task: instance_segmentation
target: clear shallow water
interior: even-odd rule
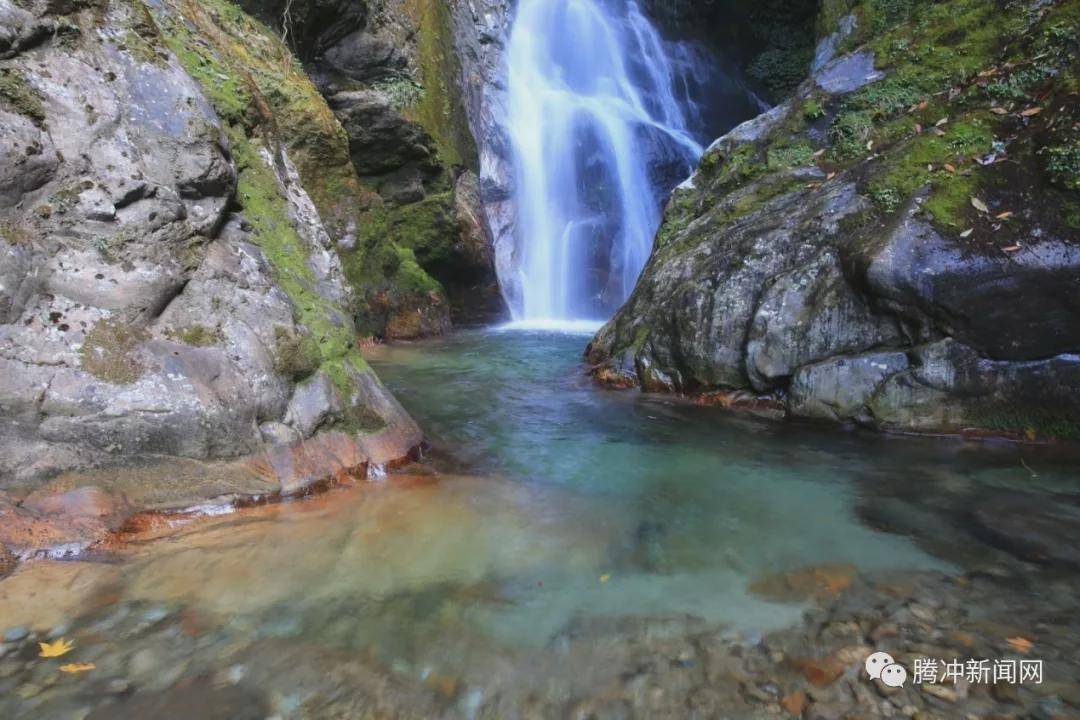
[[[122,547],[105,562],[29,563],[0,584],[0,626],[26,625],[44,632],[58,626],[78,643],[74,661],[97,663],[88,685],[61,685],[34,698],[50,711],[43,714],[11,695],[18,717],[66,717],[73,706],[111,702],[104,680],[126,677],[143,689],[177,687],[162,703],[175,708],[200,692],[176,679],[243,673],[245,685],[267,691],[284,718],[305,698],[365,696],[348,671],[419,684],[466,705],[490,692],[526,695],[538,687],[559,698],[601,687],[617,669],[591,658],[589,649],[662,622],[676,634],[719,625],[746,639],[797,621],[805,605],[766,599],[753,590],[761,579],[810,567],[852,567],[840,572],[888,570],[955,570],[1004,558],[954,525],[977,499],[1016,489],[1076,493],[1080,486],[1075,460],[1047,448],[890,438],[752,419],[667,398],[599,390],[586,375],[580,354],[589,335],[501,329],[462,331],[443,340],[373,349],[369,355],[378,372],[427,431],[434,447],[431,464],[381,481],[337,489],[315,498],[195,522]],[[423,698],[409,689],[395,703]]]

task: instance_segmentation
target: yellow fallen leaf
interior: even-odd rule
[[[91,662],[87,663],[74,663],[62,665],[58,668],[61,672],[75,674],[89,671],[96,668],[95,664]]]
[[[999,220],[1006,220],[1010,218],[1010,217],[1014,215],[1014,211],[1006,211],[994,216]]]
[[[1024,117],[1031,117],[1038,114],[1042,112],[1042,107],[1033,107],[1024,110],[1020,114]]]
[[[39,656],[43,658],[53,658],[63,656],[73,649],[75,643],[65,640],[63,637],[52,643],[39,642],[40,651]]]
[[[1007,641],[1010,646],[1018,652],[1026,654],[1030,651],[1033,646],[1033,642],[1021,636],[1017,636],[1015,637],[1007,638]]]
[[[947,163],[944,166],[945,170],[951,173],[955,173],[956,171],[956,167],[951,164]]]
[[[605,573],[606,574],[602,574],[599,578],[599,582],[604,583],[608,582],[610,579],[610,575]]]
[[[989,209],[985,202],[980,199],[976,197],[971,197],[970,201],[972,206],[979,211],[983,213],[989,213]]]

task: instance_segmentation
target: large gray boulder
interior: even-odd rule
[[[0,487],[22,495],[59,471],[100,466],[166,464],[184,459],[204,463],[209,477],[218,463],[250,459],[252,467],[228,465],[239,486],[266,495],[266,476],[282,478],[277,492],[299,491],[309,484],[405,456],[421,439],[418,429],[356,353],[345,275],[319,214],[286,150],[248,139],[247,168],[265,179],[262,201],[282,210],[273,231],[293,244],[285,257],[268,234],[266,219],[237,212],[252,199],[237,194],[236,150],[202,88],[166,47],[141,2],[113,2],[77,10],[64,37],[33,31],[56,24],[48,3],[0,3],[0,18],[14,19],[0,37],[0,73],[18,80],[18,103],[0,102]]]
[[[939,109],[929,130],[913,121],[912,130],[881,138],[873,134],[874,113],[918,113],[920,105],[879,109],[895,85],[879,85],[887,75],[867,48],[836,56],[839,43],[858,29],[846,18],[821,51],[812,75],[787,102],[738,127],[709,146],[698,171],[673,192],[650,259],[630,299],[598,333],[586,351],[598,380],[613,386],[692,393],[755,393],[794,416],[859,424],[887,431],[1003,434],[1018,438],[1080,438],[1080,247],[1056,204],[1016,186],[1002,155],[1021,157],[1045,138],[1026,135],[1030,122],[1020,116],[1009,142],[971,139],[971,125],[953,129]],[[1061,192],[1035,167],[1025,165],[1026,183],[1051,198]],[[925,184],[911,183],[897,168],[926,173]],[[987,154],[958,151],[961,136]],[[966,103],[970,99],[952,93],[947,102]],[[928,146],[942,157],[927,163]]]

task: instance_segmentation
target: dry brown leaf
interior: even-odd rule
[[[973,196],[970,200],[972,206],[979,211],[983,213],[989,213],[989,209],[985,202],[978,198]]]
[[[831,172],[827,174],[826,179],[827,181],[832,179],[836,177],[836,172]]]
[[[827,149],[823,148],[816,151],[813,155],[813,157],[816,158],[820,157],[825,154],[826,150]]]
[[[998,115],[1008,115],[1008,110],[1000,106],[996,106],[991,108],[991,112],[992,112]]]
[[[1016,636],[1007,639],[1008,644],[1015,650],[1021,654],[1025,654],[1029,653],[1033,646],[1033,642],[1021,636]]]
[[[1003,252],[1010,253],[1018,251],[1021,249],[1021,245],[1013,245],[1003,248],[1002,247]]]
[[[947,116],[940,119],[940,120],[935,123],[935,127],[940,127],[948,123],[949,122],[949,118]]]
[[[999,220],[1006,220],[1014,215],[1014,211],[1006,211],[994,216]]]
[[[1042,112],[1042,107],[1033,107],[1024,110],[1020,114],[1021,116],[1026,117],[1031,117],[1036,115]]]
[[[951,173],[955,173],[956,171],[956,167],[951,164],[947,163],[944,166],[945,170],[946,170]]]

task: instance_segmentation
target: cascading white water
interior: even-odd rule
[[[519,0],[508,48],[508,108],[506,120],[515,171],[514,197],[517,213],[515,278],[503,278],[519,290],[520,297],[510,298],[514,319],[530,321],[600,319],[627,298],[648,257],[660,215],[660,166],[687,176],[704,151],[691,129],[690,117],[696,112],[686,77],[694,69],[683,47],[664,41],[634,0]]]

